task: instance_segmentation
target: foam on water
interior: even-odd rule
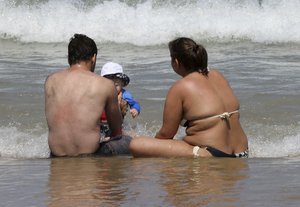
[[[249,138],[250,157],[276,157],[299,156],[300,128],[295,122],[299,119],[298,94],[299,78],[298,72],[299,66],[300,21],[300,0],[287,1],[279,0],[216,0],[212,1],[202,0],[114,0],[110,1],[98,0],[85,1],[81,0],[0,0],[0,42],[3,49],[1,58],[1,104],[2,126],[0,126],[0,156],[18,158],[45,158],[49,156],[49,148],[47,142],[47,130],[40,126],[35,126],[40,120],[43,112],[41,99],[42,85],[47,74],[67,64],[65,57],[65,44],[23,44],[23,42],[38,42],[45,43],[66,42],[75,32],[88,34],[98,42],[104,43],[101,48],[108,47],[99,60],[115,58],[124,63],[126,70],[132,78],[132,90],[144,104],[143,107],[148,111],[146,123],[139,122],[134,126],[128,126],[128,130],[134,130],[141,135],[153,136],[161,124],[150,120],[159,120],[161,113],[158,109],[165,98],[164,94],[176,77],[172,75],[166,46],[144,47],[136,47],[132,45],[151,45],[164,44],[176,36],[183,35],[202,41],[218,41],[217,46],[209,52],[214,58],[213,65],[224,70],[224,74],[229,77],[232,85],[243,102],[243,107],[246,111],[246,133]],[[273,45],[265,44],[269,42],[294,43]],[[9,121],[25,123],[8,125]],[[158,79],[156,73],[165,75]],[[111,44],[111,42],[120,43],[131,43],[129,44]],[[260,44],[248,42],[239,40],[249,40]],[[2,41],[8,38],[15,41]],[[181,130],[179,137],[184,135]],[[150,91],[151,97],[146,93]]]
[[[250,153],[250,157],[258,157],[256,158],[262,157],[266,158],[275,157],[296,157],[300,156],[300,134],[295,134],[297,135],[289,136],[285,136],[280,139],[281,140],[275,139],[273,139],[267,140],[262,137],[260,137],[255,140],[251,140],[249,143]]]
[[[137,45],[152,45],[165,43],[177,36],[189,36],[195,39],[211,41],[233,41],[245,39],[257,42],[300,42],[300,1],[268,0],[259,1],[251,0],[217,0],[213,1],[199,0],[164,1],[156,0],[119,0],[106,1],[100,0],[89,1],[77,0],[50,0],[20,1],[0,0],[0,39],[14,39],[24,42],[66,42],[75,33],[84,33],[92,37],[98,42],[104,42],[129,43]]]
[[[50,151],[48,146],[47,137],[47,133],[40,135],[35,135],[35,133],[29,132],[23,132],[19,130],[16,126],[5,126],[7,127],[2,126],[0,129],[0,157],[5,158],[46,158],[50,156]]]
[[[47,132],[41,135],[37,135],[31,132],[24,132],[20,131],[17,127],[13,126],[8,126],[6,127],[0,127],[0,157],[5,158],[48,158],[50,154],[47,139]],[[284,135],[281,137],[263,137],[259,135],[256,137],[249,137],[249,144],[250,158],[259,158],[282,157],[296,157],[300,156],[300,133]],[[143,124],[137,123],[136,125],[132,125],[128,124],[125,128],[125,131],[139,135],[153,137],[155,133],[159,128],[158,123],[152,123]],[[184,128],[180,128],[176,136],[179,140],[184,134]],[[295,132],[300,130],[292,130]],[[282,131],[285,127],[282,126]]]

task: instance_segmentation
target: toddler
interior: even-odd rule
[[[133,118],[137,117],[140,113],[141,108],[139,102],[136,100],[134,98],[128,90],[124,89],[129,83],[130,82],[130,78],[125,74],[124,74],[122,66],[120,64],[112,62],[108,62],[102,66],[101,75],[102,76],[111,80],[114,82],[118,94],[118,98],[121,111],[123,118],[124,118],[127,112],[129,106],[129,109],[130,113]],[[109,130],[108,125],[106,121],[106,116],[104,111],[101,118],[101,133],[103,133],[107,136],[109,136]]]

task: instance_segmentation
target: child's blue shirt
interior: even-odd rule
[[[133,96],[132,96],[130,92],[124,89],[122,89],[122,98],[128,102],[130,108],[133,108],[137,110],[138,112],[139,114],[141,109],[139,102],[135,100]]]

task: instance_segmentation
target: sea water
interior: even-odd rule
[[[62,198],[65,206],[74,204],[72,195],[67,194],[59,199],[59,193],[47,201],[48,193],[52,191],[49,182],[62,175],[55,174],[50,170],[58,163],[63,163],[59,168],[62,172],[69,162],[83,167],[86,161],[89,169],[96,165],[95,170],[114,174],[108,178],[114,185],[108,189],[106,197],[102,197],[104,186],[100,183],[90,186],[96,180],[105,181],[101,173],[93,176],[91,171],[84,172],[88,183],[80,193],[71,186],[78,178],[67,170],[66,176],[72,174],[75,178],[64,184],[67,189],[62,189],[65,193],[71,188],[70,194],[78,195],[80,201],[92,202],[89,206],[99,206],[102,198],[104,207],[114,205],[108,195],[112,196],[116,190],[122,196],[115,199],[117,205],[126,206],[134,206],[134,196],[137,205],[160,206],[172,206],[200,204],[204,206],[299,206],[299,180],[297,175],[299,171],[300,139],[300,74],[300,1],[266,0],[216,0],[212,1],[192,0],[155,0],[90,1],[70,0],[18,0],[12,1],[0,0],[0,174],[1,178],[0,199],[4,206],[43,206]],[[48,159],[50,153],[47,141],[47,127],[44,111],[44,81],[49,74],[68,67],[67,58],[67,46],[69,39],[75,33],[84,33],[95,40],[99,49],[95,73],[99,74],[103,64],[108,61],[114,61],[123,65],[125,73],[130,76],[131,81],[127,88],[141,104],[142,110],[140,116],[134,120],[127,114],[125,121],[125,130],[132,130],[141,135],[153,136],[161,126],[164,101],[169,88],[179,77],[172,71],[167,43],[176,37],[185,36],[193,38],[207,49],[209,57],[209,67],[219,69],[230,83],[241,104],[240,119],[249,140],[250,159],[243,161],[214,160],[206,161],[179,159],[138,159],[124,158]],[[204,189],[195,187],[194,183],[203,184],[205,179],[210,179],[210,173],[202,170],[201,165],[225,177],[233,173],[243,178],[231,189],[222,184],[223,194],[217,201],[211,198],[221,195],[213,186],[204,184]],[[120,180],[130,180],[123,183],[118,181],[118,176],[112,166],[104,163],[114,163],[120,166],[123,176]],[[176,185],[168,181],[169,173],[181,184]],[[243,165],[243,170],[235,172],[230,169],[235,165]],[[268,201],[256,198],[256,191],[264,195]],[[185,203],[177,197],[180,192],[184,192]],[[130,173],[134,168],[136,183],[130,178]],[[179,166],[174,175],[170,171],[173,165]],[[177,136],[184,136],[184,129],[180,127]],[[167,168],[167,172],[160,173],[163,168]],[[199,172],[205,176],[198,179]],[[168,192],[177,188],[179,192]],[[272,199],[277,193],[281,196]]]

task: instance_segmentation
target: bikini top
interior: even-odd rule
[[[228,120],[232,114],[240,112],[237,110],[234,111],[230,112],[225,112],[221,114],[212,116],[210,117],[203,118],[203,119],[218,118],[222,119],[223,121],[224,119]],[[189,123],[189,121],[184,119],[180,122],[180,125],[184,127],[188,127]],[[207,65],[207,69],[209,73],[210,69]]]
[[[216,118],[227,119],[225,120],[229,119],[232,114],[240,112],[237,110],[230,112],[225,112],[221,114],[209,117],[208,117],[205,119],[210,118]]]
[[[240,112],[237,110],[230,112],[225,112],[221,114],[208,117],[202,119],[204,119],[219,118],[223,120],[225,119],[228,120],[231,116],[232,114]],[[180,123],[180,125],[184,127],[188,127],[189,123],[189,120],[187,120],[183,119]]]

